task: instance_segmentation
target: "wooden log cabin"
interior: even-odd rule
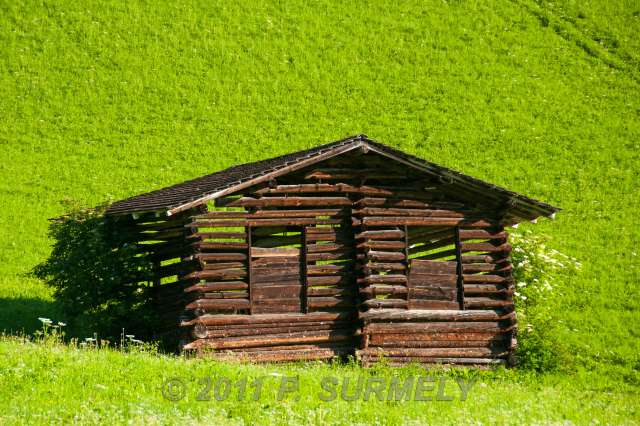
[[[304,151],[234,167],[193,180],[113,203],[106,214],[139,245],[155,263],[153,282],[154,303],[162,318],[157,331],[165,339],[174,340],[181,350],[223,358],[244,359],[257,362],[325,359],[352,354],[366,366],[384,359],[393,366],[410,362],[491,366],[510,362],[517,341],[509,244],[506,227],[543,216],[553,216],[558,208],[423,160],[359,135]]]

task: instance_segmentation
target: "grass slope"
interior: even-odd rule
[[[188,2],[175,6],[145,2],[112,3],[0,2],[0,324],[0,329],[34,331],[39,316],[63,319],[46,286],[25,274],[48,254],[47,219],[65,211],[60,201],[68,198],[89,206],[143,192],[235,164],[265,158],[362,132],[400,149],[565,208],[556,221],[531,226],[535,233],[551,235],[551,246],[582,261],[581,273],[557,283],[557,296],[548,308],[562,314],[557,349],[566,359],[566,371],[555,376],[526,380],[516,374],[494,382],[495,400],[504,400],[504,411],[532,413],[531,420],[586,421],[570,401],[600,401],[618,414],[630,408],[623,398],[638,400],[640,373],[637,326],[640,322],[638,290],[640,130],[639,50],[640,8],[636,2],[575,2],[564,0],[551,3],[523,1],[467,2],[292,2],[282,6],[268,3]],[[62,350],[28,349],[9,339],[1,344],[8,364],[35,371],[47,370],[49,356],[63,366],[59,382],[32,375],[33,388],[49,393],[58,404],[49,408],[65,419],[81,401],[59,386],[72,388],[78,367],[71,367],[71,358],[105,376],[128,361],[117,354],[73,355]],[[140,367],[122,393],[94,401],[114,405],[103,413],[134,417],[136,381],[169,368],[184,369],[183,360],[148,360],[142,357],[133,364]],[[10,417],[29,411],[32,388],[3,382],[0,389]],[[479,413],[464,411],[489,423],[490,397]],[[407,413],[415,417],[435,415],[433,410],[412,406]],[[347,407],[327,406],[327,418],[339,419]],[[309,405],[303,402],[290,405],[292,413],[303,417]],[[167,412],[175,409],[156,400],[150,411]],[[368,405],[350,405],[366,419]],[[144,388],[145,398],[158,398],[157,391]],[[82,386],[92,387],[98,380],[89,375]],[[549,420],[539,409],[559,413]],[[388,419],[402,421],[398,409]],[[544,396],[545,401],[522,407]],[[627,413],[638,418],[637,408]]]

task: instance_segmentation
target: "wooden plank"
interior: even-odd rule
[[[345,212],[344,208],[335,208],[333,209],[319,209],[297,210],[259,210],[251,213],[243,212],[216,211],[194,216],[195,222],[202,220],[206,222],[208,219],[231,218],[255,219],[266,218],[283,218],[292,217],[297,218],[323,216],[336,216],[343,215]]]
[[[246,270],[242,269],[224,269],[222,270],[207,270],[195,271],[185,276],[186,279],[224,279],[235,280],[244,278],[247,274]]]
[[[457,290],[457,301],[461,310],[465,309],[463,281],[461,255],[462,257],[462,244],[460,236],[460,227],[455,227],[455,239],[456,261]]]
[[[186,310],[191,310],[201,308],[206,310],[209,309],[244,309],[249,308],[249,301],[240,299],[236,300],[235,299],[227,300],[203,299],[199,299],[191,303],[186,306]]]
[[[405,241],[390,241],[366,241],[358,244],[357,248],[363,249],[382,250],[403,250],[407,247]]]
[[[456,226],[479,227],[485,227],[492,226],[494,223],[484,219],[464,218],[452,218],[440,217],[424,218],[402,217],[366,217],[360,220],[354,219],[354,225],[373,226],[398,226],[402,225],[417,226],[429,226],[433,225],[440,226]]]
[[[468,230],[466,229],[460,229],[460,240],[471,239],[503,239],[507,238],[507,231],[493,231],[481,229]]]
[[[443,322],[395,323],[372,323],[365,325],[363,332],[375,334],[408,334],[410,339],[415,335],[423,333],[444,333],[442,332],[451,333],[455,332],[466,333],[494,333],[498,332],[503,333],[513,330],[513,325],[494,321],[484,321],[478,322],[466,321],[464,322]]]
[[[390,261],[403,261],[405,258],[404,253],[397,252],[393,252],[375,251],[371,250],[366,253],[366,258],[373,261],[383,261],[381,262]]]
[[[358,186],[342,183],[331,184],[319,183],[312,183],[310,184],[286,185],[279,185],[274,188],[263,188],[254,192],[259,195],[276,194],[301,193],[352,193],[374,195],[392,195],[391,191],[380,189],[366,185]]]
[[[463,322],[493,321],[512,320],[515,316],[513,312],[506,312],[494,309],[490,310],[462,311],[457,309],[453,310],[416,310],[408,311],[397,309],[399,310],[372,310],[360,314],[360,317],[365,323],[378,321],[383,322],[450,322]]]
[[[300,249],[296,248],[269,248],[251,247],[251,257],[271,257],[275,258],[286,257],[299,257],[300,253]]]
[[[510,277],[501,276],[497,275],[485,274],[464,274],[463,279],[464,283],[503,283],[513,281]]]
[[[293,314],[272,314],[250,315],[229,315],[225,314],[215,315],[208,315],[202,316],[193,320],[183,322],[182,325],[186,326],[198,324],[202,324],[212,326],[216,325],[221,326],[245,324],[243,325],[256,324],[281,323],[307,322],[318,321],[348,321],[354,319],[354,313],[309,313],[307,314],[299,313]]]
[[[199,283],[188,287],[184,289],[184,292],[210,292],[228,290],[242,290],[249,289],[249,285],[245,282],[239,281],[224,281],[222,282],[211,282]]]
[[[469,358],[506,356],[505,350],[495,349],[483,347],[479,348],[450,348],[371,348],[359,350],[358,354],[363,355],[386,356],[415,357],[456,357]]]
[[[363,302],[362,305],[368,308],[407,308],[407,300],[399,299],[371,299]]]
[[[456,285],[459,277],[455,274],[434,274],[422,273],[411,271],[409,278],[413,286],[440,285]]]
[[[247,255],[243,253],[197,253],[192,256],[197,259],[205,262],[222,261],[242,261],[246,259]]]
[[[458,302],[434,300],[422,300],[410,299],[408,309],[455,309],[459,308]]]
[[[308,260],[307,258],[309,241],[308,243],[307,227],[306,226],[302,228],[302,245],[300,251],[300,272],[302,284],[303,288],[302,289],[301,298],[302,312],[307,313],[309,312],[308,297],[309,292],[308,289]]]
[[[232,269],[241,269],[245,267],[245,263],[241,262],[206,262],[204,265],[204,269],[209,270]]]
[[[339,297],[308,297],[308,305],[309,309],[327,308],[344,307],[351,307],[355,306],[354,302],[351,298]]]
[[[430,286],[429,287],[419,288],[411,288],[408,294],[411,299],[423,299],[436,300],[457,301],[457,295],[458,291],[456,287]]]
[[[362,208],[367,207],[386,206],[403,208],[401,207],[412,208],[431,208],[454,209],[463,208],[465,204],[457,202],[435,201],[429,202],[407,199],[366,197],[357,201],[355,205]]]
[[[433,209],[423,209],[397,208],[389,207],[385,208],[371,207],[362,208],[353,210],[353,214],[363,216],[400,216],[423,217],[435,217],[458,218],[462,218],[468,215],[474,217],[478,217],[481,213],[470,211],[464,212],[451,210]]]
[[[427,273],[436,274],[440,273],[451,274],[455,274],[457,270],[457,262],[453,261],[437,261],[429,260],[411,259],[411,273]]]
[[[265,299],[283,299],[299,298],[302,291],[302,284],[298,285],[275,285],[256,287],[253,288],[253,297],[254,303],[261,303]]]
[[[361,239],[384,240],[396,240],[405,238],[405,233],[400,230],[366,230],[355,235],[355,239]]]
[[[351,202],[349,198],[345,197],[265,197],[259,198],[241,197],[243,198],[228,201],[220,200],[221,205],[229,207],[313,207],[336,206],[351,206]]]
[[[483,309],[505,307],[509,307],[513,306],[513,301],[509,300],[494,299],[487,297],[465,297],[465,308],[470,309]]]
[[[511,252],[511,244],[506,243],[499,245],[495,245],[491,243],[461,243],[461,252],[491,252],[489,253],[497,252]]]
[[[365,284],[406,284],[408,278],[404,275],[398,274],[386,274],[382,275],[370,275],[363,278],[358,279],[358,283]]]
[[[351,341],[354,337],[353,333],[348,331],[341,332],[333,330],[327,331],[299,332],[254,336],[233,337],[222,339],[209,339],[199,345],[185,346],[185,349],[194,348],[203,345],[212,349],[224,349],[254,347],[265,347],[301,343],[334,342],[338,342]]]

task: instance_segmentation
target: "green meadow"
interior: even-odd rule
[[[0,331],[0,424],[100,423],[127,424],[539,424],[640,424],[640,267],[640,2],[631,0],[593,1],[392,1],[222,2],[19,2],[0,0]],[[71,205],[92,206],[166,186],[231,166],[303,149],[359,133],[417,156],[564,208],[556,217],[518,228],[544,238],[546,246],[577,259],[583,266],[575,273],[554,273],[551,292],[519,320],[534,330],[522,343],[554,361],[515,370],[427,372],[416,367],[363,369],[353,364],[247,365],[188,359],[138,348],[126,350],[84,348],[72,342],[31,336],[41,327],[39,317],[68,321],[46,284],[29,275],[33,267],[47,258],[53,242],[47,237],[48,219],[65,213]],[[428,374],[477,380],[466,401],[321,401],[318,397],[321,377],[403,377]],[[269,376],[260,400],[196,401],[198,379],[224,376],[234,380]],[[173,403],[162,396],[161,383],[177,375],[188,383],[186,398]],[[300,390],[277,401],[280,375],[298,377]],[[74,329],[67,337],[91,337],[93,330]]]

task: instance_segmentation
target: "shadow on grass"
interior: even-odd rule
[[[42,323],[37,318],[42,317],[51,319],[55,321],[64,321],[58,304],[54,301],[49,301],[38,298],[18,297],[16,298],[0,298],[0,332],[10,333],[13,334],[18,333],[31,334],[42,327]]]

